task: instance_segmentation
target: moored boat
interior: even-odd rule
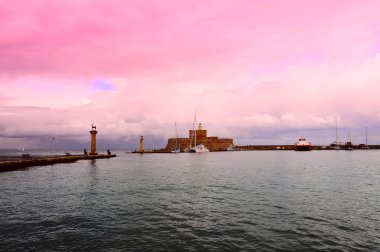
[[[311,151],[312,147],[312,145],[309,141],[305,140],[307,139],[302,137],[298,139],[300,140],[295,144],[294,149],[296,151]]]
[[[195,130],[196,118],[196,112],[195,110],[193,125],[193,132],[194,142],[194,146],[191,146],[191,138],[190,141],[190,146],[184,150],[186,151],[184,152],[191,153],[196,153],[209,152],[209,150],[205,145],[201,144],[197,144],[197,130]],[[202,127],[200,123],[198,129],[199,130],[201,130]]]
[[[350,131],[348,131],[348,140],[345,145],[345,150],[350,151],[352,151],[354,149],[353,146],[352,142],[351,141]]]
[[[190,148],[189,152],[198,153],[205,152],[209,152],[209,150],[205,145],[201,144],[199,144],[192,148]]]
[[[171,153],[180,153],[180,149],[178,137],[178,134],[176,122],[175,123],[176,139],[176,148],[171,149]]]
[[[368,145],[368,141],[367,130],[367,126],[365,127],[366,131],[366,142],[365,146],[362,147],[362,149],[364,149],[369,150],[370,148]]]
[[[345,150],[350,151],[354,150],[352,143],[350,141],[348,142],[347,142],[345,146]]]
[[[174,148],[176,149],[172,149],[171,152],[172,153],[180,153],[180,149],[178,148]]]
[[[232,144],[225,149],[228,151],[236,151],[240,150],[238,147]]]
[[[335,151],[336,149],[337,151],[341,149],[340,146],[340,145],[338,141],[338,128],[337,119],[335,116],[336,130],[336,138],[335,145],[331,145]]]

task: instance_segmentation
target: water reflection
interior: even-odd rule
[[[380,172],[378,168],[379,152],[311,152],[306,155],[293,152],[267,152],[208,153],[204,155],[138,155],[126,154],[110,160],[83,160],[75,163],[58,165],[54,169],[47,167],[0,174],[0,248],[5,251],[20,250],[109,250],[142,251],[171,249],[181,251],[265,251],[291,250],[304,251],[328,250],[347,251],[378,251],[380,236],[378,203]]]
[[[96,167],[96,159],[92,159],[90,163],[90,164],[92,167]]]

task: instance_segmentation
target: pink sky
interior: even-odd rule
[[[380,144],[380,14],[380,1],[255,1],[251,0],[211,1],[99,1],[95,0],[37,1],[0,1],[0,148],[15,147],[26,144],[30,147],[44,147],[37,139],[52,135],[85,144],[91,123],[96,123],[100,131],[99,137],[117,142],[122,147],[129,148],[130,141],[137,142],[136,136],[142,134],[157,139],[164,145],[164,139],[174,135],[174,120],[179,125],[180,136],[185,136],[192,125],[194,109],[197,108],[198,121],[202,122],[212,135],[234,138],[236,144],[282,143],[303,134],[316,144],[329,144],[335,137],[335,116],[341,128],[342,141],[346,141],[346,131],[350,128],[354,144],[364,141],[364,127],[368,125],[372,143]]]

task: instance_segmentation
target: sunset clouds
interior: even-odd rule
[[[380,81],[380,18],[377,11],[380,7],[379,1],[114,1],[0,1],[0,148],[25,141],[38,146],[38,139],[52,135],[59,135],[79,145],[86,142],[91,123],[97,124],[104,140],[109,139],[116,146],[128,148],[138,134],[148,135],[163,145],[166,137],[173,136],[173,125],[176,120],[183,137],[192,124],[194,109],[197,108],[198,120],[204,123],[210,134],[233,138],[245,144],[261,139],[268,143],[283,143],[285,137],[293,139],[302,133],[312,140],[328,144],[334,139],[335,116],[344,130],[351,129],[354,143],[363,142],[362,129],[368,124],[372,141],[380,141],[380,103],[378,98]]]

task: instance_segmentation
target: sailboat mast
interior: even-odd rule
[[[178,149],[178,134],[176,122],[175,123],[176,138],[176,149]]]
[[[194,126],[196,123],[196,109],[195,111],[194,120],[193,125],[194,139],[195,139],[194,142],[194,147],[197,146],[196,137],[197,133],[196,135],[196,128],[195,130]]]
[[[194,120],[193,123],[193,136],[192,136],[194,139]],[[192,146],[192,139],[190,139],[190,149]]]
[[[336,126],[336,147],[338,147],[338,134],[337,123],[337,119],[335,116]]]
[[[368,143],[367,134],[367,125],[366,127],[366,147],[368,147]]]

